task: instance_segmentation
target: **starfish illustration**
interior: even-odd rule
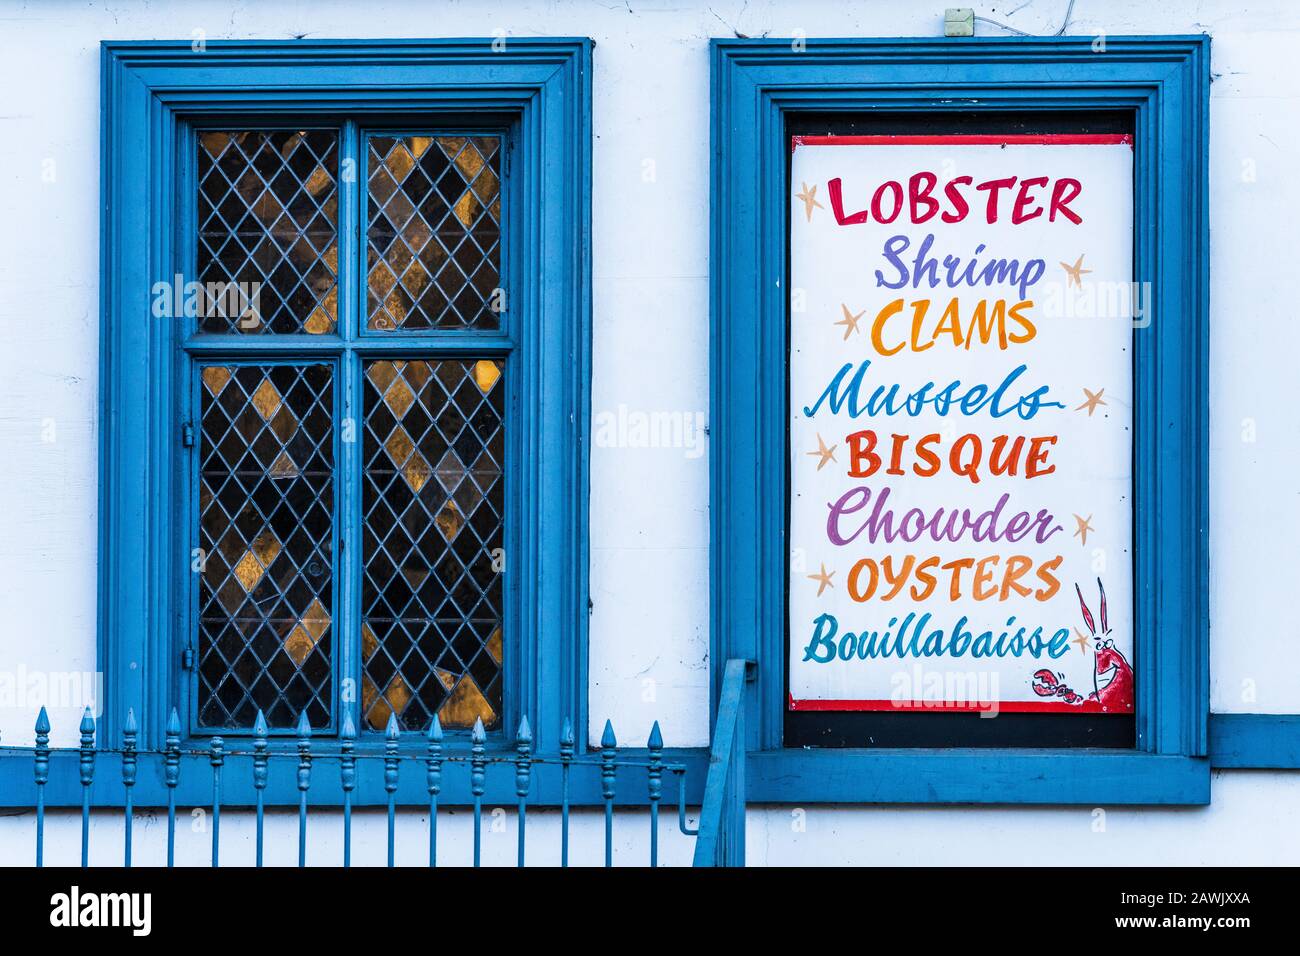
[[[1090,646],[1090,642],[1088,637],[1075,628],[1074,632],[1077,636],[1070,642],[1079,645],[1081,653],[1086,653],[1086,651]]]
[[[841,325],[845,326],[845,330],[843,338],[846,341],[852,333],[859,331],[857,324],[861,317],[865,314],[865,310],[856,314],[852,314],[846,305],[842,304],[843,319],[832,324]]]
[[[805,183],[801,183],[802,191],[796,194],[796,198],[800,200],[804,203],[807,221],[811,221],[812,212],[814,207],[819,208],[824,208],[816,198],[817,186],[813,185],[811,188]]]
[[[835,571],[827,572],[824,563],[821,563],[819,573],[807,575],[808,579],[818,581],[819,585],[817,596],[821,596],[824,590],[828,587],[834,588],[834,586],[831,580],[836,572]]]
[[[820,460],[817,465],[817,470],[820,471],[828,461],[832,462],[836,461],[834,453],[838,445],[827,447],[819,433],[817,434],[818,450],[806,452],[808,456],[818,456]]]
[[[1077,514],[1074,514],[1077,524],[1077,529],[1073,536],[1080,537],[1082,546],[1086,546],[1087,533],[1091,531],[1095,533],[1095,529],[1090,524],[1092,518],[1091,514],[1085,518]]]
[[[1100,389],[1095,393],[1085,387],[1083,389],[1087,398],[1083,403],[1075,408],[1075,410],[1082,410],[1086,409],[1089,417],[1091,417],[1097,406],[1109,404],[1103,400],[1104,388]]]
[[[1067,274],[1067,288],[1071,285],[1082,288],[1082,275],[1090,273],[1094,270],[1081,268],[1085,254],[1081,254],[1072,266],[1060,261],[1060,264]]]

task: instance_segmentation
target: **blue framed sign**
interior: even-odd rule
[[[1132,281],[1132,137],[1127,133],[988,133],[792,136],[791,184],[797,186],[790,223],[789,710],[792,714],[976,713],[985,721],[1011,714],[1128,716],[1133,713],[1131,598],[1131,336],[1147,313],[1140,286]],[[1102,734],[1096,722],[1075,739],[1094,745],[1126,734]],[[933,721],[911,721],[901,740]],[[860,207],[846,207],[845,193],[858,194]],[[801,729],[787,720],[786,744]],[[1020,720],[1026,736],[1040,721]],[[879,741],[888,719],[870,734]],[[824,183],[827,207],[815,197]]]
[[[712,407],[713,658],[758,661],[750,698],[751,799],[954,802],[1198,803],[1207,801],[1206,407],[1207,303],[1206,155],[1209,40],[1204,37],[1107,38],[1102,50],[1086,39],[716,41],[713,48]],[[940,675],[936,709],[918,689],[890,698],[900,646],[919,652],[908,664],[940,662],[945,639],[970,632],[970,642],[1003,648],[999,693],[975,692],[973,729],[933,731],[956,716]],[[885,535],[888,518],[922,527],[940,509],[1014,524],[1021,539],[1043,524],[1033,548],[1000,549],[931,542],[928,552],[862,546],[861,533]],[[1071,332],[1024,302],[1045,299],[1047,262],[1066,289],[1092,276],[1140,290],[1138,315]],[[956,427],[891,420],[888,395],[906,396],[963,379],[975,383]],[[999,261],[959,292],[905,284],[901,269],[961,275],[975,256]],[[1045,380],[1016,389],[1018,426],[1003,428],[987,416],[988,401],[1037,365]],[[897,724],[790,721],[828,712],[908,721]],[[1062,417],[1060,429],[1023,415],[1025,396]],[[864,497],[889,488],[891,514],[875,514]],[[939,608],[962,626],[916,623]],[[1002,433],[998,476],[981,476]],[[1119,385],[1072,381],[1088,367]],[[1041,611],[1048,619],[1025,628],[1014,619]],[[1038,504],[1014,505],[1015,497],[1037,487]],[[1097,503],[1072,507],[1068,487]],[[896,610],[881,599],[891,591],[910,606]]]

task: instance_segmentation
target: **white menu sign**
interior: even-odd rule
[[[1132,612],[1132,340],[1148,306],[1132,281],[1133,160],[1129,136],[1091,135],[795,137],[793,144],[790,206],[789,499],[789,707],[794,710],[948,710],[1132,713],[1134,702]]]

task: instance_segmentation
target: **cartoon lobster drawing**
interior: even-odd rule
[[[1072,689],[1063,682],[1064,674],[1054,673],[1048,669],[1039,669],[1033,676],[1032,687],[1039,696],[1060,698],[1064,703],[1079,707],[1083,712],[1106,713],[1129,713],[1133,712],[1134,692],[1133,672],[1129,663],[1109,636],[1106,595],[1099,578],[1101,633],[1099,637],[1092,615],[1076,582],[1076,587],[1083,618],[1093,638],[1095,657],[1092,692],[1084,696]]]

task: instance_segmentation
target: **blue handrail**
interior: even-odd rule
[[[744,723],[744,687],[753,665],[747,660],[731,659],[726,664],[712,746],[693,864],[697,867],[720,866],[745,866],[745,771],[746,739]]]

